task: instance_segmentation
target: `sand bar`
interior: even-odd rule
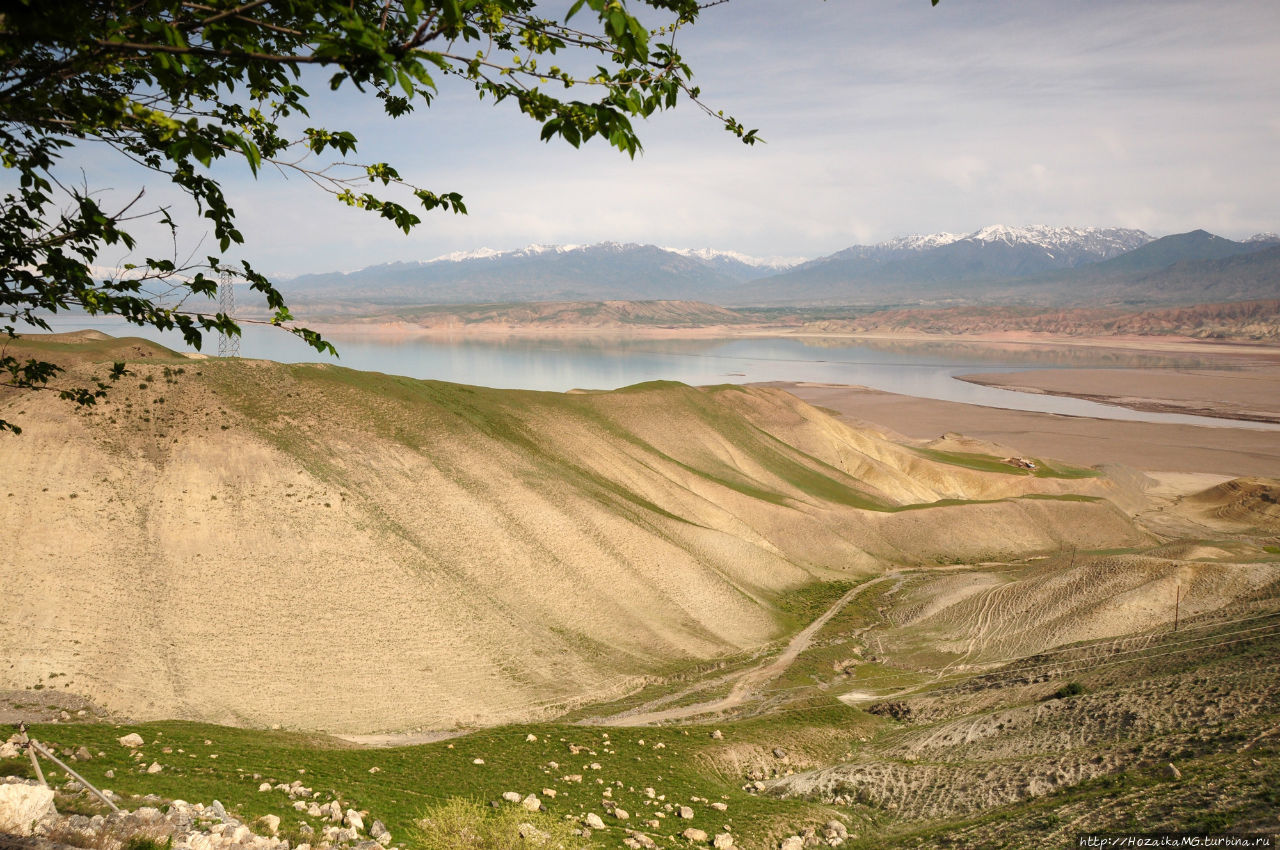
[[[1075,417],[1010,410],[919,398],[860,387],[804,383],[778,384],[805,401],[833,411],[851,423],[878,426],[912,438],[932,439],[948,432],[957,432],[1004,445],[1029,455],[1051,457],[1082,465],[1120,464],[1144,470],[1280,477],[1280,433],[1239,428],[1221,428]]]
[[[978,384],[1035,393],[1075,397],[1147,411],[1190,414],[1266,422],[1280,422],[1280,366],[1256,366],[1238,369],[1094,369],[1042,370],[961,376],[961,380]]]

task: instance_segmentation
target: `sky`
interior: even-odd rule
[[[746,147],[690,105],[658,115],[638,127],[646,150],[633,161],[597,139],[580,149],[539,141],[539,126],[510,106],[477,101],[469,89],[445,87],[434,105],[392,122],[372,98],[312,85],[315,123],[352,130],[361,140],[359,161],[390,161],[409,180],[433,190],[462,192],[470,215],[433,212],[407,237],[387,222],[337,204],[306,181],[265,172],[255,181],[242,167],[217,169],[248,242],[243,251],[259,269],[281,275],[353,269],[384,262],[426,260],[452,251],[617,241],[805,259],[912,233],[967,232],[995,223],[1135,227],[1157,236],[1200,228],[1235,239],[1280,227],[1280,4],[1272,0],[1075,0],[884,0],[732,0],[709,9],[677,41],[709,104],[758,129],[766,144]],[[79,149],[68,163],[122,197],[143,179],[100,149]],[[147,238],[150,254],[203,256],[211,247],[197,216],[178,201],[174,208],[181,226],[177,246]],[[153,175],[144,181],[151,201],[171,199]],[[544,3],[549,14],[570,3]]]

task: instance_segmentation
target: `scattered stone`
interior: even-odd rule
[[[303,801],[295,801],[292,805],[295,810],[301,812],[306,811],[308,807],[307,803]]]
[[[75,752],[72,757],[75,761],[90,761],[93,757],[89,750],[84,746],[80,746]]]
[[[272,786],[269,782],[264,782],[259,785],[258,790],[260,792],[268,792],[272,790]]]
[[[541,793],[545,797],[552,799],[556,798],[557,792],[555,789],[547,788],[543,788]]]
[[[680,806],[677,811],[677,817],[684,819],[691,819],[695,816],[692,808],[687,806]]]
[[[620,808],[615,807],[612,813],[615,818],[619,820],[628,820],[630,816],[628,812]]]
[[[529,823],[520,823],[517,827],[519,837],[533,844],[538,845],[544,844],[550,839],[550,835]]]
[[[383,822],[375,819],[371,824],[369,832],[370,836],[381,843],[381,839],[385,837],[389,839],[390,833]]]
[[[1182,777],[1181,771],[1176,766],[1171,763],[1166,765],[1165,771],[1168,777],[1176,780]]]
[[[143,738],[137,733],[130,733],[118,739],[120,745],[131,748],[141,747],[144,743]]]
[[[105,777],[109,779],[115,779],[115,773],[113,769],[108,769],[104,774]]]
[[[722,740],[724,736],[721,730],[717,729],[711,732],[710,737],[715,740]]]
[[[56,815],[53,790],[41,785],[7,784],[0,786],[0,832],[25,836],[31,835],[33,826],[41,820]]]
[[[348,827],[357,832],[363,831],[364,827],[363,819],[357,811],[348,809],[345,814],[344,822]]]
[[[680,835],[685,838],[696,843],[705,843],[708,839],[708,834],[703,830],[691,827],[684,830]]]
[[[803,850],[805,844],[804,839],[797,835],[792,835],[782,840],[780,844],[780,850]]]
[[[595,813],[589,813],[585,816],[584,821],[585,825],[590,828],[596,830],[601,830],[605,828],[605,825],[602,819]]]
[[[536,812],[542,810],[542,804],[538,797],[534,794],[530,794],[521,801],[521,805],[527,810],[532,812]]]
[[[158,762],[153,762],[145,771],[149,774],[155,774],[160,772],[164,769]]]
[[[484,758],[476,758],[471,762],[476,765],[484,765],[485,763]]]
[[[370,767],[368,771],[371,774],[375,774],[381,772],[381,768],[377,766]]]
[[[712,843],[716,850],[726,850],[734,846],[734,838],[732,834],[728,833],[721,833],[714,836]]]
[[[588,767],[589,769],[594,770],[598,770],[602,769],[601,764],[592,762]]]
[[[538,739],[535,734],[527,734],[525,741],[528,742],[536,742]]]
[[[665,749],[666,747],[665,743],[661,742],[657,742],[659,743],[654,744],[654,749]]]
[[[572,774],[561,777],[561,781],[572,783],[580,783],[584,780],[582,774]]]
[[[643,790],[644,796],[650,799],[654,799],[656,795],[655,789],[651,787],[645,787]]]
[[[773,756],[779,759],[783,759],[787,757],[787,751],[780,747],[775,747],[772,752]]]
[[[501,795],[504,800],[511,803],[519,803],[522,798],[518,792],[512,791],[506,791]]]
[[[277,833],[280,823],[280,818],[272,813],[261,817],[259,821],[272,836]]]

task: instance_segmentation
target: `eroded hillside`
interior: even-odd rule
[[[816,579],[877,573],[890,564],[922,564],[1002,557],[1074,546],[1125,546],[1149,539],[1111,499],[1124,503],[1127,489],[1094,472],[1040,462],[1034,474],[979,452],[904,444],[850,427],[778,390],[652,384],[606,393],[560,394],[491,390],[319,366],[182,358],[147,342],[84,338],[43,343],[42,354],[64,359],[72,381],[125,356],[133,373],[95,408],[79,411],[51,396],[9,395],[3,413],[27,429],[0,444],[6,479],[2,577],[10,610],[0,623],[4,686],[26,687],[54,672],[64,686],[126,714],[359,731],[533,718],[625,691],[677,665],[765,645],[795,625],[777,600]]]

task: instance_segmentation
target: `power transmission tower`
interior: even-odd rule
[[[232,317],[235,311],[234,292],[231,273],[224,270],[221,274],[219,289],[219,310],[224,316]],[[239,357],[239,336],[221,332],[218,341],[218,357]]]

